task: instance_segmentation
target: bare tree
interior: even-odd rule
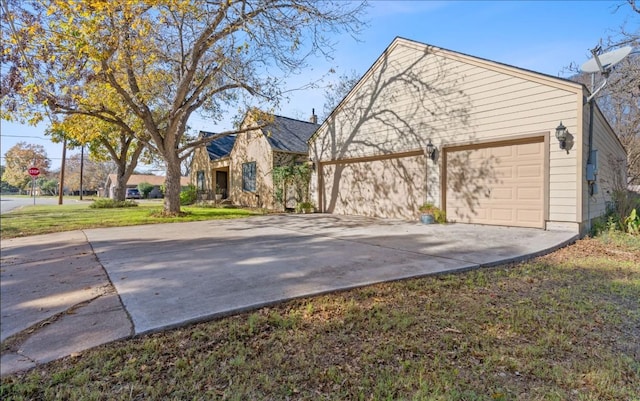
[[[625,46],[632,46],[637,50],[614,67],[609,76],[605,87],[596,95],[596,102],[617,134],[627,153],[627,170],[628,184],[640,184],[640,56],[637,52],[640,47],[640,31],[630,32],[623,25],[615,35],[611,35],[599,44],[601,54]],[[592,90],[593,81],[600,82],[605,78],[599,73],[591,74],[579,73],[577,66],[573,65],[568,69],[578,73],[571,79],[584,84]],[[635,0],[629,0],[628,3],[640,17],[640,11]]]

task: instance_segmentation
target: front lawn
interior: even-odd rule
[[[94,209],[89,207],[90,202],[59,205],[41,206],[30,206],[1,215],[0,238],[3,239],[81,229],[149,224],[196,221],[245,217],[257,213],[246,209],[185,206],[181,208],[185,215],[178,217],[159,217],[163,205],[159,202],[140,202],[138,207]]]
[[[3,378],[0,397],[7,400],[43,399],[96,400],[479,400],[594,400],[638,401],[640,397],[640,238],[615,233],[595,239],[589,238],[551,254],[524,263],[382,284],[294,301],[208,322],[102,346],[21,374]]]

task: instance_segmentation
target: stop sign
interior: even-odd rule
[[[39,168],[35,167],[30,167],[28,170],[29,175],[33,177],[39,176],[40,172]]]

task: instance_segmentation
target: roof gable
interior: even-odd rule
[[[545,85],[554,87],[573,92],[577,94],[583,94],[586,90],[585,86],[574,81],[545,74],[474,56],[469,55],[430,45],[416,41],[400,37],[396,37],[375,61],[324,121],[321,127],[327,126],[332,119],[349,101],[370,78],[389,55],[396,50],[400,46],[422,52],[428,50],[429,53],[445,58],[458,60],[471,65],[475,65],[487,69],[496,71],[504,74],[516,76]],[[311,142],[320,130],[318,129],[307,142]]]
[[[537,81],[543,84],[560,87],[566,89],[577,91],[581,91],[584,86],[580,83],[564,78],[554,76],[491,60],[427,44],[413,40],[400,37],[396,37],[389,47],[385,52],[389,51],[400,44],[417,48],[421,50],[428,47],[432,51],[448,58],[461,59],[468,63],[473,64],[480,65],[485,68],[498,71],[505,74],[522,76],[528,79]]]
[[[226,135],[215,139],[211,141],[206,145],[206,149],[210,160],[215,160],[223,158],[229,156],[234,145],[236,139],[236,135]],[[214,136],[218,134],[204,131],[200,131],[200,135],[204,137]]]

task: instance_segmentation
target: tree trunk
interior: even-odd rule
[[[116,180],[116,184],[114,190],[113,196],[114,200],[119,201],[124,201],[126,198],[126,184],[128,180],[129,176],[126,172],[125,166],[121,163],[118,162],[117,165]]]
[[[176,160],[169,161],[165,159],[166,165],[165,192],[164,195],[164,213],[171,215],[175,215],[180,213],[181,174],[180,163],[176,156]]]

